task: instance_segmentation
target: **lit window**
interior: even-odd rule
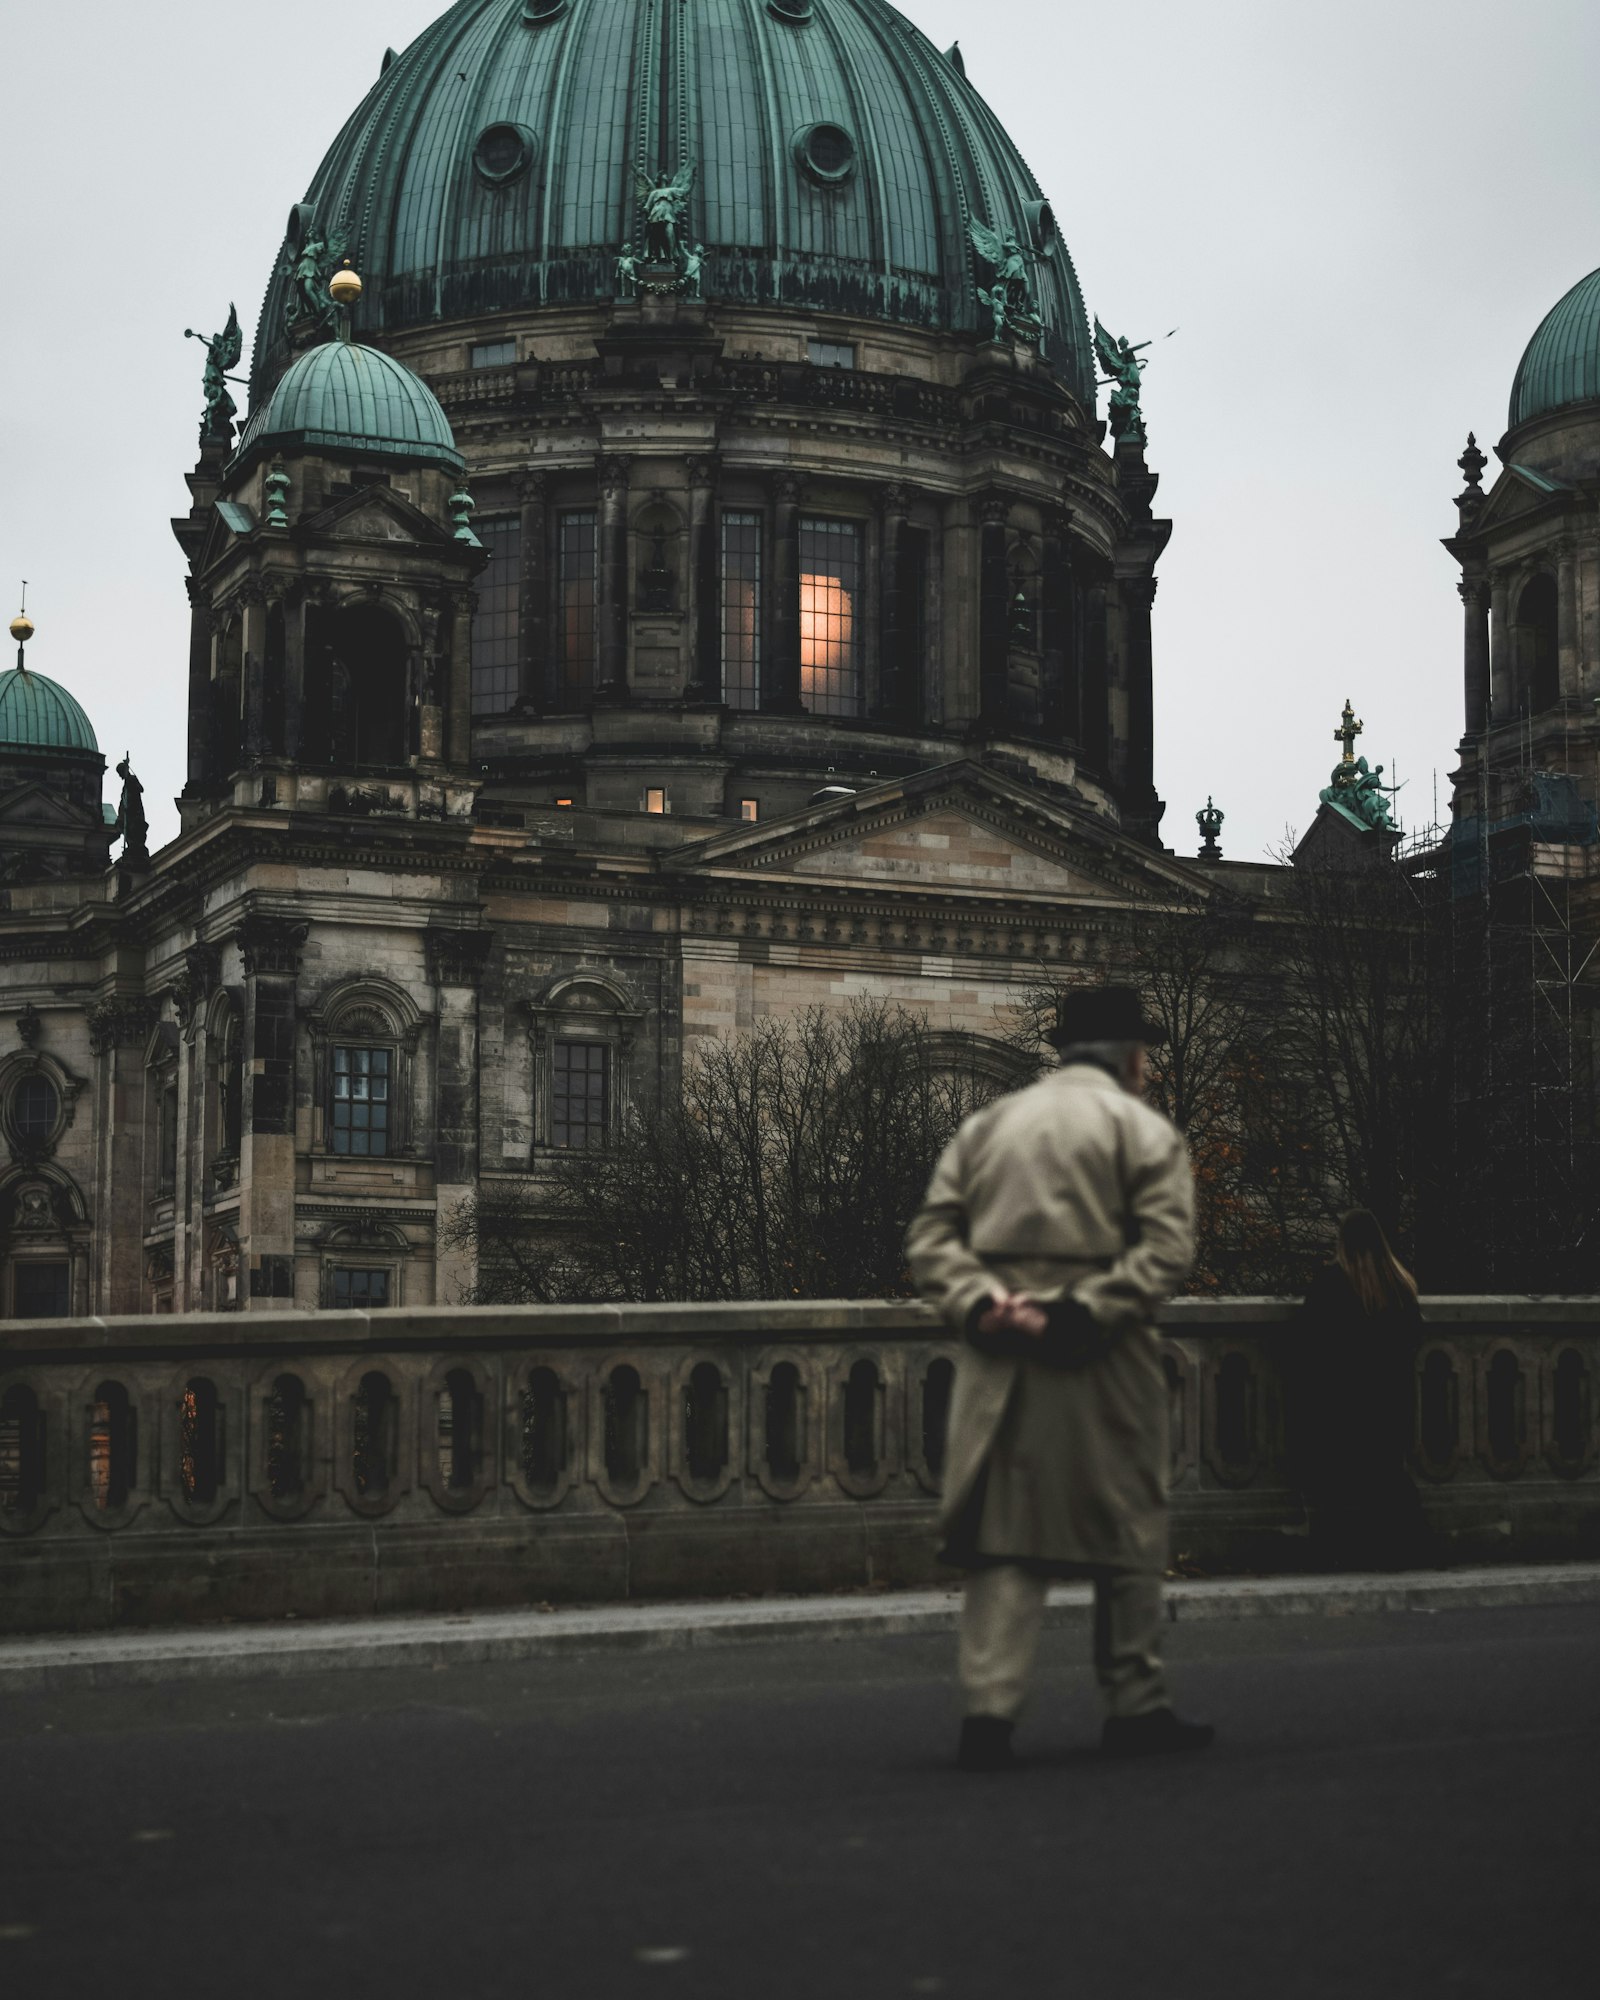
[[[811,713],[853,717],[861,712],[861,652],[856,608],[859,600],[862,562],[862,529],[855,523],[804,518],[800,521],[800,559],[799,600],[802,702]]]
[[[760,685],[761,553],[762,518],[759,513],[726,511],[722,517],[722,618],[721,635],[722,699],[729,707],[754,710],[759,706]]]
[[[20,1319],[67,1317],[70,1313],[70,1280],[69,1267],[66,1261],[29,1261],[18,1261],[15,1267],[13,1312]]]
[[[645,792],[645,812],[653,814],[665,814],[667,807],[667,797],[665,789],[660,787],[648,787]]]
[[[390,1049],[336,1045],[333,1051],[333,1087],[331,1113],[331,1146],[334,1153],[355,1156],[384,1156],[389,1150]]]
[[[808,342],[808,360],[816,366],[850,369],[855,368],[855,349],[853,345],[813,339]]]
[[[554,803],[559,808],[571,808],[575,802],[571,796],[563,796],[555,799]]]
[[[24,1141],[38,1142],[47,1138],[54,1127],[59,1113],[59,1097],[52,1080],[42,1075],[32,1075],[22,1079],[15,1089],[12,1101],[12,1119],[17,1136]]]
[[[335,1267],[331,1273],[330,1304],[336,1309],[385,1309],[390,1303],[390,1271],[385,1268],[353,1268]]]
[[[551,1142],[557,1148],[586,1149],[604,1146],[607,1133],[610,1047],[596,1041],[556,1039],[552,1046]]]
[[[752,797],[739,800],[739,809],[741,819],[748,822],[754,822],[758,820],[759,814],[758,801]]]
[[[513,339],[473,344],[470,351],[470,366],[475,369],[512,365],[516,359],[516,344]]]
[[[558,705],[581,705],[593,688],[596,630],[596,515],[592,512],[573,512],[560,515],[558,543],[558,580],[560,623],[556,665],[557,681],[555,695]]]
[[[521,524],[518,515],[489,517],[476,522],[474,530],[491,558],[476,582],[476,607],[471,630],[471,696],[473,717],[495,716],[510,710],[518,695]]]

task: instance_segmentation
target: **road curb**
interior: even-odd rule
[[[0,1695],[153,1685],[196,1680],[246,1680],[387,1667],[461,1666],[602,1651],[656,1651],[762,1643],[793,1636],[814,1642],[954,1631],[959,1591],[947,1588],[844,1597],[622,1605],[556,1610],[533,1608],[471,1614],[27,1638],[0,1642]],[[1167,1618],[1178,1623],[1266,1617],[1414,1613],[1527,1606],[1600,1605],[1600,1563],[1537,1567],[1336,1576],[1172,1580],[1167,1587]],[[1086,1622],[1092,1597],[1087,1583],[1053,1587],[1046,1614],[1052,1627]]]

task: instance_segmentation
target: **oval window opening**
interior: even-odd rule
[[[478,175],[490,185],[504,185],[526,171],[534,154],[534,137],[526,128],[512,123],[496,123],[485,128],[479,135],[474,147],[473,162]]]
[[[849,133],[836,124],[820,123],[806,129],[798,138],[796,150],[800,164],[816,181],[832,185],[840,184],[852,175],[856,162],[856,146]]]

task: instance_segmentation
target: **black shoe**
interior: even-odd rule
[[[973,1771],[994,1771],[1012,1769],[1015,1765],[1011,1742],[1014,1724],[1011,1720],[977,1713],[963,1718],[957,1760],[959,1769]]]
[[[1162,1707],[1137,1716],[1110,1718],[1104,1723],[1101,1740],[1101,1752],[1110,1756],[1129,1757],[1204,1749],[1213,1743],[1215,1731],[1212,1725],[1181,1721],[1169,1707]]]

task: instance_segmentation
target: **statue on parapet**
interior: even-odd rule
[[[688,198],[695,176],[695,167],[683,164],[670,179],[665,172],[658,173],[653,181],[636,168],[635,177],[644,225],[644,260],[647,264],[674,265],[678,263],[680,240],[685,231]]]
[[[121,860],[125,863],[148,864],[148,823],[142,803],[143,787],[131,769],[130,753],[125,751],[124,758],[117,763],[116,771],[123,783],[113,835],[123,840]]]
[[[615,284],[618,297],[634,295],[637,289],[637,261],[633,254],[633,247],[631,241],[624,244],[615,264]]]
[[[1148,441],[1141,406],[1142,373],[1147,363],[1137,357],[1153,342],[1132,344],[1124,337],[1111,337],[1097,316],[1094,322],[1094,340],[1096,356],[1104,372],[1102,385],[1111,385],[1112,391],[1108,413],[1108,426],[1115,441],[1127,440],[1142,446]]]
[[[1385,765],[1370,766],[1363,755],[1348,762],[1343,760],[1333,768],[1330,784],[1319,793],[1319,800],[1341,808],[1370,828],[1382,831],[1395,830],[1388,800],[1402,787],[1383,785],[1381,781]]]
[[[231,302],[228,320],[221,334],[208,336],[193,329],[185,329],[185,336],[200,339],[206,348],[206,360],[203,373],[204,408],[200,424],[200,442],[231,443],[237,406],[228,389],[228,370],[238,365],[242,352],[242,336],[235,307]]]
[[[969,236],[976,258],[992,272],[990,285],[977,287],[979,300],[991,313],[994,340],[999,341],[1008,333],[1032,345],[1040,340],[1043,329],[1027,268],[1030,254],[1023,249],[1014,231],[997,232],[974,218],[969,221]]]

